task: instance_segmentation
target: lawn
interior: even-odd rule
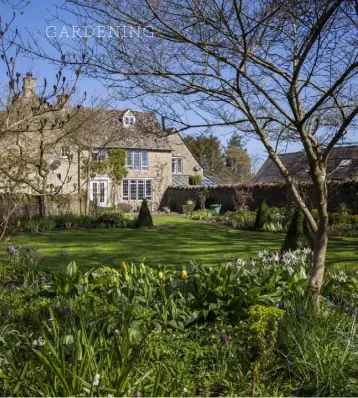
[[[212,265],[219,261],[230,260],[233,256],[247,258],[264,249],[275,250],[280,249],[284,234],[241,231],[185,219],[177,216],[158,216],[153,218],[157,228],[147,229],[102,229],[71,231],[63,231],[17,236],[12,237],[10,242],[1,244],[0,259],[5,257],[7,244],[11,243],[15,245],[19,244],[25,247],[37,247],[44,260],[44,265],[55,266],[59,263],[60,255],[62,251],[70,253],[70,257],[76,261],[78,265],[87,268],[100,265],[117,266],[121,260],[138,263],[143,260],[149,265],[187,265],[190,259],[195,259]],[[349,238],[335,237],[330,239],[328,258],[328,263],[356,265],[358,258],[358,238]]]

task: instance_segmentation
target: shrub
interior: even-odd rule
[[[202,179],[201,175],[195,174],[196,175],[189,176],[189,185],[196,186],[201,186],[202,184]]]
[[[193,212],[195,208],[195,202],[191,200],[188,200],[185,205],[182,206],[182,210],[183,214],[187,214]]]
[[[142,202],[136,225],[137,228],[142,227],[153,227],[153,223],[152,216],[151,216],[147,201],[145,198]]]
[[[185,217],[192,220],[208,220],[214,218],[214,216],[211,210],[196,210],[198,211],[193,211],[189,213],[186,214]]]
[[[262,200],[256,214],[255,225],[255,229],[259,230],[260,229],[261,229],[266,221],[268,211],[268,207],[266,201],[264,200]]]
[[[281,250],[282,252],[290,250],[296,250],[303,247],[313,247],[313,240],[311,231],[309,227],[308,223],[301,213],[300,209],[296,209],[293,216],[291,223],[289,227],[283,244]]]

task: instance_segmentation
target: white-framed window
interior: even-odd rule
[[[106,160],[107,156],[107,150],[103,149],[99,149],[97,150],[92,152],[92,161],[102,161]]]
[[[153,185],[151,179],[125,179],[122,181],[122,185],[123,201],[139,201],[145,199],[152,200],[152,191]]]
[[[172,158],[172,173],[175,174],[182,174],[183,172],[183,158]]]
[[[126,165],[127,169],[137,171],[148,171],[149,169],[149,160],[148,151],[132,150],[127,150],[126,163]]]
[[[64,158],[68,158],[70,154],[70,147],[68,146],[62,146],[61,149],[61,157]]]
[[[106,180],[93,180],[92,182],[91,180],[90,193],[90,198],[93,202],[95,206],[106,206],[107,204],[108,192],[108,181]]]
[[[135,117],[133,116],[124,116],[123,119],[123,124],[125,127],[129,127],[134,125],[135,123]]]

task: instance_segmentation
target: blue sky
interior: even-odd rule
[[[17,13],[16,24],[23,34],[28,30],[34,34],[38,32],[45,33],[47,27],[51,25],[56,25],[51,14],[55,9],[54,5],[61,6],[62,0],[56,1],[36,0],[32,0],[30,4],[25,8],[23,14]],[[59,68],[45,60],[37,59],[36,60],[22,57],[17,64],[18,71],[24,76],[27,72],[31,71],[38,80],[38,86],[42,84],[44,78],[46,77],[51,84],[58,69]],[[101,96],[106,97],[108,91],[97,80],[85,77],[81,77],[78,87],[80,92],[87,91],[88,97],[95,96]],[[260,154],[262,158],[262,162],[266,158],[266,154],[261,143],[256,140],[249,140],[246,145],[248,152],[252,155]],[[0,11],[5,21],[11,17],[13,11],[8,8]],[[49,46],[43,38],[39,35],[39,39],[46,50],[55,53],[55,50]],[[221,131],[217,131],[218,135],[221,139],[224,146],[228,138],[228,134]],[[287,148],[288,151],[298,150],[300,146],[292,145]],[[121,108],[127,108],[131,104],[122,102],[117,105]],[[0,66],[1,77],[3,75],[2,67]]]
[[[23,14],[17,13],[15,24],[20,29],[23,35],[27,30],[33,34],[41,33],[45,34],[47,26],[56,25],[51,14],[55,12],[55,5],[59,6],[63,3],[62,1],[32,0],[30,4],[25,8]],[[28,72],[32,72],[37,79],[38,86],[43,85],[43,79],[46,78],[50,83],[54,81],[56,72],[58,71],[58,67],[43,59],[33,59],[21,57],[17,64],[17,70],[23,76]],[[86,91],[89,99],[92,96],[101,96],[106,97],[108,91],[96,80],[81,76],[78,88],[81,92]],[[255,140],[250,140],[246,146],[249,153],[253,155],[261,151],[262,160],[266,159],[266,155],[261,144]],[[9,7],[0,11],[5,21],[10,19],[13,12]],[[56,51],[43,39],[38,36],[42,46],[51,53],[56,54]],[[223,131],[216,131],[224,146],[229,137],[228,133]],[[132,105],[128,103],[120,102],[117,107],[126,108]],[[188,133],[196,133],[189,130]],[[1,72],[4,70],[0,67]]]

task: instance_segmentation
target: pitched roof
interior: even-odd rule
[[[88,108],[82,108],[79,113],[79,118],[85,121],[84,132],[88,128],[87,134],[82,137],[84,144],[91,134],[93,140],[92,147],[97,143],[98,148],[102,146],[106,143],[106,147],[132,149],[142,149],[171,151],[172,149],[168,140],[168,132],[163,131],[154,114],[149,112],[140,112],[132,111],[135,116],[136,120],[134,125],[127,127],[123,126],[123,116],[128,110],[108,110],[106,109],[96,110]],[[96,129],[91,132],[91,127]]]
[[[211,181],[214,185],[223,185],[224,183],[224,182],[220,177],[216,176],[211,176],[207,175],[204,177]]]
[[[358,145],[352,145],[348,146],[343,146],[334,148],[328,157],[327,166],[327,178],[331,180],[342,180],[358,176]],[[305,154],[303,151],[293,153],[281,154],[280,159],[289,171],[292,176],[299,180],[309,180],[308,167]],[[254,177],[253,182],[264,182],[268,183],[277,182],[283,182],[284,178],[280,174],[279,170],[272,160],[268,158]]]

